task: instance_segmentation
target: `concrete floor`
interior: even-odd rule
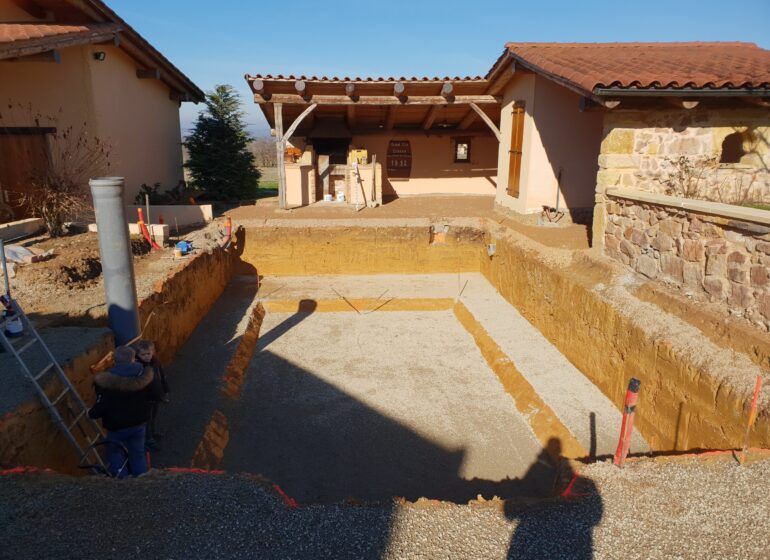
[[[156,466],[189,466],[213,415],[226,419],[226,433],[217,467],[228,471],[258,473],[276,482],[300,502],[334,502],[350,499],[373,501],[399,496],[415,499],[422,496],[461,503],[477,496],[540,496],[549,494],[555,473],[553,463],[538,442],[528,422],[485,361],[473,339],[450,311],[388,311],[388,302],[416,298],[459,298],[492,336],[542,398],[585,449],[600,454],[613,452],[621,419],[617,408],[529,324],[478,274],[330,277],[283,277],[263,280],[257,292],[253,277],[236,280],[200,324],[169,369],[173,401],[161,411],[160,425],[167,432],[162,451],[153,455]],[[260,300],[270,309],[271,300],[339,300],[380,299],[385,305],[376,312],[267,312],[239,398],[228,398],[218,390],[254,305]],[[636,434],[634,449],[646,449],[644,441]]]
[[[494,492],[495,484],[506,479],[523,479],[542,451],[530,428],[483,359],[469,334],[461,327],[450,310],[441,312],[309,313],[267,315],[255,357],[248,372],[242,399],[230,422],[230,440],[223,465],[227,471],[256,471],[280,483],[283,489],[301,501],[328,502],[353,497],[366,500],[386,499],[397,494],[415,499],[421,496],[466,501],[483,490]],[[538,480],[546,489],[521,489],[538,493],[548,490],[550,480]],[[497,494],[510,493],[512,484],[501,483]],[[471,483],[472,478],[490,483]]]

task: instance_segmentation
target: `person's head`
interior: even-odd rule
[[[115,364],[125,364],[134,363],[136,356],[136,352],[131,347],[125,346],[120,346],[115,349],[113,355]]]
[[[136,353],[137,358],[141,361],[146,363],[151,361],[154,357],[155,349],[153,342],[146,340],[139,340],[134,346]]]

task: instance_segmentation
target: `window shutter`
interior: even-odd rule
[[[525,114],[524,102],[516,102],[512,110],[512,123],[511,146],[509,153],[509,159],[508,182],[507,191],[510,196],[518,198],[519,194],[523,139],[524,121]]]

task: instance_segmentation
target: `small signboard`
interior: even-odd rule
[[[388,147],[386,164],[387,174],[390,179],[408,179],[411,173],[412,157],[410,142],[407,140],[391,140]]]

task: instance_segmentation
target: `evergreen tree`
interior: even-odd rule
[[[236,200],[256,198],[260,173],[254,164],[254,157],[247,147],[252,139],[245,129],[240,99],[231,85],[219,85],[206,95],[206,108],[199,113],[193,132],[187,138],[185,144],[188,150],[188,160],[185,165],[189,170],[194,186],[205,193],[206,198],[213,200]]]

